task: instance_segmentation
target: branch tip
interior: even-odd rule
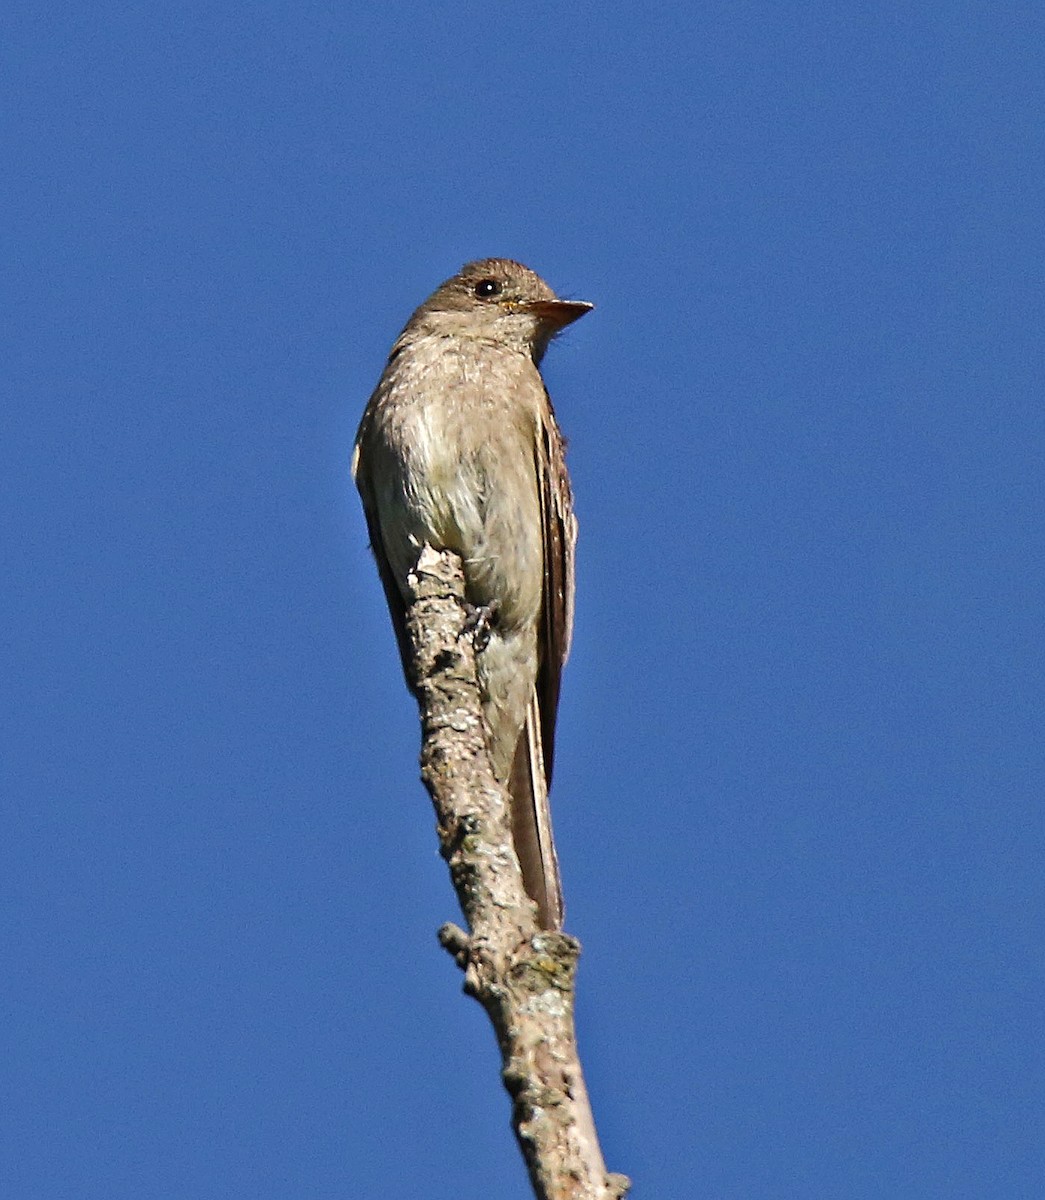
[[[465,931],[453,923],[445,923],[438,932],[438,939],[441,945],[454,959],[457,965],[462,969],[467,965],[471,947],[471,939]]]

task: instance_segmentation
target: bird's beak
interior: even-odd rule
[[[560,300],[534,300],[525,306],[527,310],[536,315],[541,322],[549,328],[558,331],[591,311],[595,305],[588,302]]]

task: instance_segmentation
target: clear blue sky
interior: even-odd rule
[[[1045,286],[1045,15],[1040,3],[596,5],[111,4],[12,7],[3,20],[2,226],[3,766],[0,1192],[17,1200],[284,1200],[288,1197],[527,1197],[490,1030],[434,933],[457,913],[416,771],[417,731],[348,470],[352,435],[391,341],[417,302],[468,258],[496,254],[524,260],[564,293],[599,305],[550,350],[545,373],[568,437],[581,526],[577,636],[564,687],[554,800],[571,931],[582,939],[579,1032],[609,1166],[634,1176],[636,1200],[986,1200],[1045,1195],[1043,699]]]

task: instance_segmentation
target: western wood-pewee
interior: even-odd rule
[[[408,681],[411,685],[402,588],[423,544],[456,552],[463,560],[467,595],[489,628],[476,659],[493,770],[511,796],[513,837],[527,891],[536,902],[544,928],[562,927],[562,897],[548,802],[561,671],[569,650],[573,615],[576,524],[562,438],[538,366],[552,336],[593,308],[589,303],[561,300],[533,271],[511,260],[492,258],[467,264],[419,306],[394,344],[386,367],[365,411],[356,440],[353,468]]]

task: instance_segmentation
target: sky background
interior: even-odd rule
[[[633,1176],[635,1200],[1020,1199],[1045,1195],[1043,605],[1044,601],[1045,15],[1039,2],[456,5],[11,3],[0,37],[2,645],[0,1191],[16,1200],[528,1197],[489,1024],[434,935],[457,911],[417,773],[418,734],[348,467],[354,430],[393,339],[415,306],[466,259],[503,254],[531,264],[561,293],[599,306],[551,348],[544,372],[567,437],[581,528],[576,638],[564,685],[553,800],[571,931],[583,941],[577,1021],[607,1166]]]

